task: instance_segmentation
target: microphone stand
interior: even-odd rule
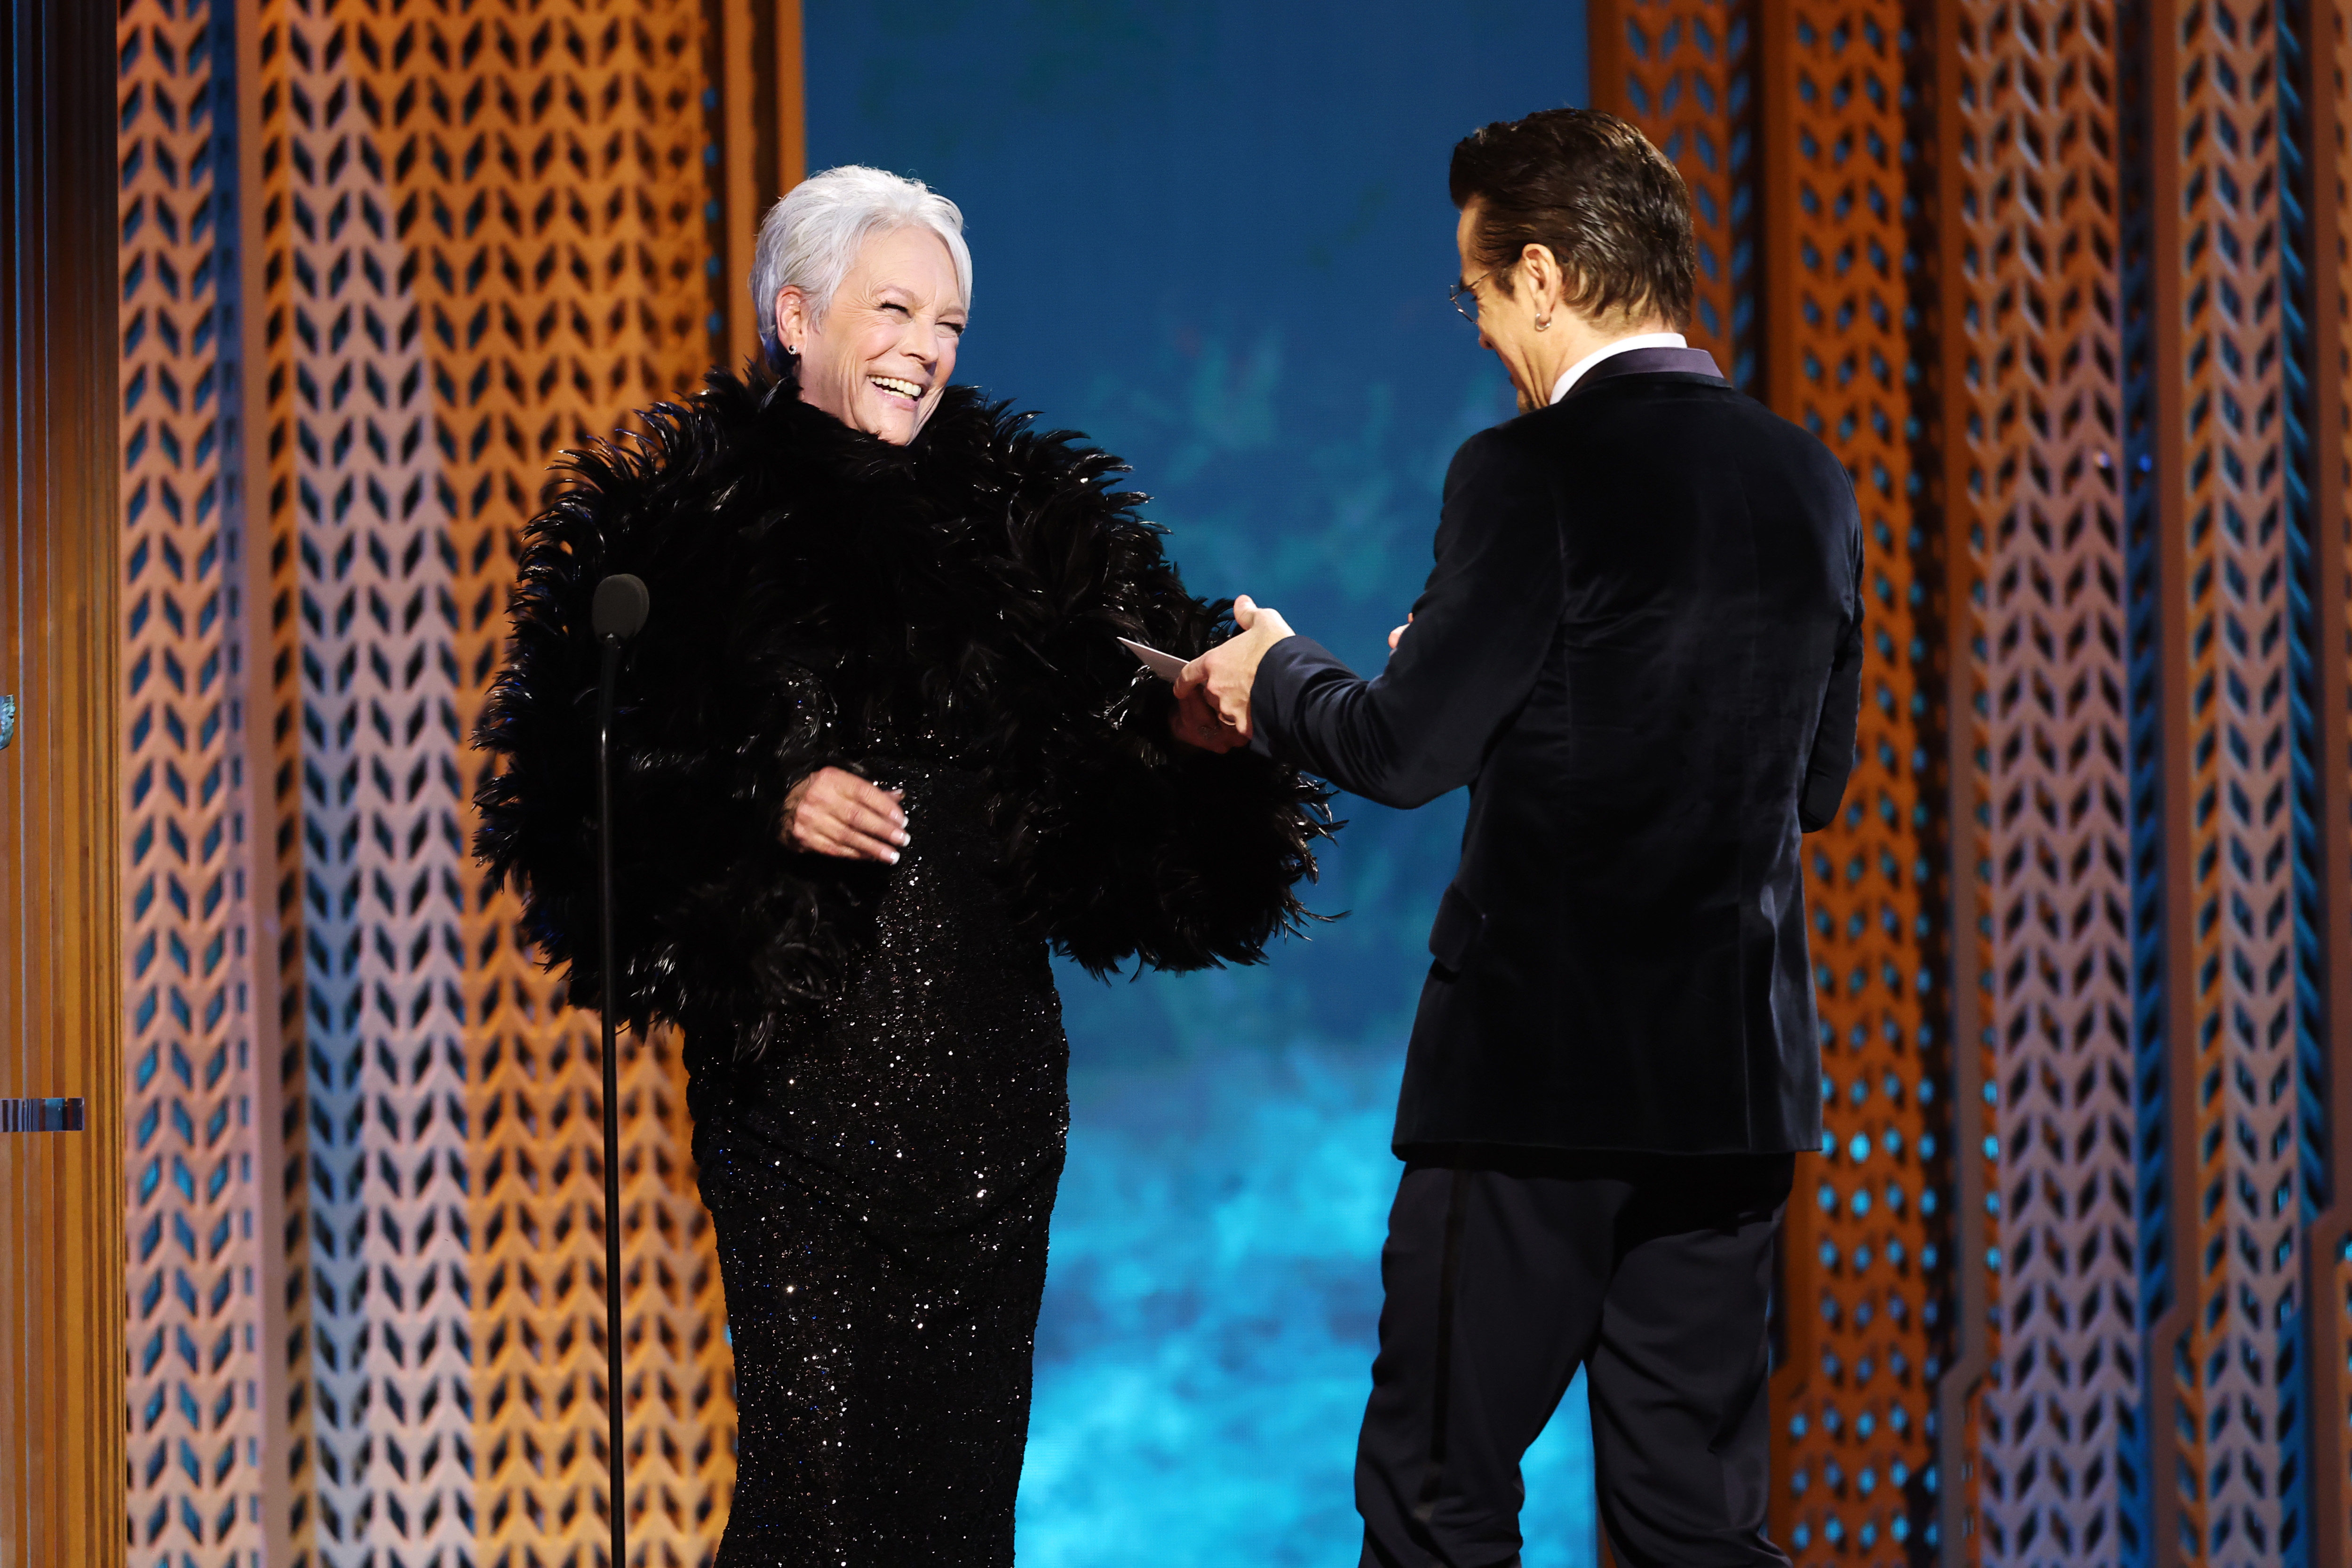
[[[616,949],[614,933],[611,769],[611,730],[622,644],[620,635],[603,635],[598,710],[598,842],[599,913],[602,972],[602,1047],[604,1225],[607,1346],[608,1476],[612,1568],[625,1568],[626,1495],[623,1379],[624,1375],[621,1214],[619,1189]]]
[[[593,626],[601,652],[597,715],[598,900],[602,971],[602,1053],[608,1431],[609,1568],[626,1568],[626,1464],[624,1412],[624,1346],[617,1044],[620,1006],[614,917],[611,738],[623,642],[643,626],[650,601],[643,582],[629,574],[616,574],[600,582],[593,600]]]

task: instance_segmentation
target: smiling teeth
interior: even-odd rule
[[[883,390],[901,395],[912,400],[919,400],[924,389],[910,382],[896,378],[883,377],[870,377],[871,383]]]

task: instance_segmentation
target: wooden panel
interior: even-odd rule
[[[122,1220],[114,749],[116,414],[113,21],[109,10],[75,0],[11,0],[3,7],[12,88],[0,125],[0,689],[21,701],[16,740],[0,757],[0,1096],[86,1096],[86,1131],[0,1135],[0,1562],[108,1565],[122,1562]]]
[[[719,55],[719,95],[724,114],[722,210],[727,214],[722,253],[725,271],[719,280],[729,326],[724,362],[731,367],[741,365],[761,353],[761,320],[746,291],[753,263],[759,219],[783,191],[774,185],[773,158],[761,156],[759,91],[761,35],[773,27],[774,0],[723,0]]]
[[[249,594],[243,531],[240,309],[244,293],[234,221],[238,158],[234,34],[210,8],[167,0],[124,0],[116,12],[121,507],[115,535],[121,584],[121,742],[125,1152],[127,1511],[133,1547],[177,1553],[178,1568],[241,1568],[266,1542],[274,1421],[271,1262],[278,1254],[268,1198],[278,1165],[257,1152],[275,1032],[268,961],[253,939],[256,840],[251,764],[247,700]]]
[[[2105,1456],[2139,1398],[2128,736],[2120,319],[2110,280],[2121,231],[2112,17],[2076,0],[1959,0],[1954,21],[1952,216],[1961,226],[1947,316],[1962,359],[1950,381],[1952,462],[1943,488],[1956,548],[1972,561],[1976,594],[1952,606],[1972,622],[1965,653],[1977,690],[1975,863],[1982,864],[1986,1118],[1998,1138],[1973,1164],[1998,1218],[1975,1213],[1998,1312],[1967,1326],[2001,1368],[1976,1406],[1980,1541],[1966,1543],[1987,1561],[2042,1550],[2102,1556],[2129,1548],[2137,1531],[2136,1489]]]
[[[518,940],[513,897],[488,897],[467,853],[479,764],[466,742],[501,650],[519,538],[555,458],[625,423],[633,408],[690,390],[725,350],[743,290],[725,274],[724,166],[742,84],[721,67],[722,26],[758,8],[667,0],[455,9],[242,0],[234,19],[246,521],[247,752],[256,804],[255,1037],[275,1037],[251,1142],[268,1242],[264,1524],[270,1563],[589,1558],[604,1539],[605,1479],[596,1029]],[[675,1042],[625,1043],[623,1100],[633,1558],[708,1562],[732,1480],[731,1369],[707,1221],[697,1200]],[[198,1484],[174,1465],[142,1480],[180,1504],[204,1500]]]
[[[777,141],[777,190],[788,191],[807,174],[803,27],[802,0],[775,0],[774,66],[775,102],[773,123]]]
[[[727,10],[688,0],[566,1],[530,12],[344,14],[347,51],[286,5],[287,29],[311,36],[310,101],[331,106],[343,72],[358,118],[349,132],[376,152],[341,167],[353,185],[380,177],[392,289],[381,307],[398,351],[351,337],[345,354],[375,363],[396,406],[381,411],[396,460],[355,443],[315,489],[416,497],[417,521],[361,520],[386,539],[386,556],[351,566],[361,591],[429,606],[385,626],[355,620],[347,652],[310,626],[297,634],[327,668],[425,669],[450,706],[385,735],[330,718],[339,748],[327,776],[390,768],[449,768],[464,787],[427,791],[429,816],[393,821],[389,844],[366,828],[332,875],[423,884],[429,931],[375,910],[324,944],[326,959],[352,947],[395,1004],[390,1052],[346,1029],[341,994],[311,1026],[339,1076],[305,1089],[340,1129],[354,1109],[348,1058],[369,1107],[392,1094],[397,1128],[377,1117],[318,1160],[457,1173],[457,1184],[375,1195],[376,1231],[344,1193],[306,1200],[382,1278],[403,1273],[399,1225],[411,1236],[409,1300],[312,1301],[314,1321],[378,1346],[365,1377],[383,1389],[402,1381],[394,1332],[448,1355],[442,1455],[471,1456],[470,1477],[328,1476],[318,1490],[375,1543],[404,1539],[383,1525],[394,1504],[487,1560],[593,1552],[607,1536],[598,1031],[519,939],[514,893],[488,896],[464,855],[481,759],[463,748],[503,650],[520,536],[561,453],[608,435],[650,402],[690,392],[730,345],[727,319],[748,296],[727,272],[726,132],[741,73],[725,68]],[[733,1483],[731,1370],[710,1239],[684,1135],[682,1068],[668,1042],[624,1039],[621,1070],[630,1547],[647,1563],[707,1561]],[[364,1462],[368,1432],[426,1444],[425,1394],[411,1391],[407,1417],[381,1402],[341,1442]],[[463,1238],[428,1312],[420,1250],[437,1220],[439,1239]],[[272,237],[332,284],[334,261],[300,226]],[[331,178],[336,127],[288,123]],[[324,561],[339,547],[333,524],[298,515],[292,524]],[[310,989],[347,987],[349,973],[312,959]],[[320,420],[320,449],[337,455],[328,417],[291,404],[293,421]],[[428,998],[415,959],[430,935],[436,974]],[[322,387],[345,374],[327,354],[313,374]],[[300,334],[286,350],[299,363],[316,353]],[[442,1487],[471,1494],[434,1514]],[[298,439],[297,469],[319,459]]]
[[[2312,546],[2307,584],[2317,624],[2313,640],[2318,684],[2316,784],[2324,794],[2320,815],[2326,1034],[2330,1205],[2313,1223],[2306,1258],[2312,1372],[2312,1568],[2352,1568],[2352,1259],[2346,1256],[2352,1229],[2352,646],[2347,645],[2347,609],[2352,609],[2352,536],[2346,528],[2352,488],[2347,426],[2352,262],[2343,247],[2352,229],[2347,91],[2352,52],[2341,0],[2325,0],[2309,7],[2309,57],[2299,87],[2307,108],[2311,236]]]
[[[722,0],[718,71],[723,120],[724,269],[719,279],[720,310],[728,321],[726,363],[738,368],[758,353],[766,307],[749,300],[748,289],[759,226],[770,207],[804,177],[805,159],[804,95],[802,79],[802,22],[799,0]]]
[[[1971,210],[1964,173],[1981,153],[1960,111],[1979,63],[1964,60],[1960,46],[1965,16],[1974,38],[1971,0],[1937,0],[1927,21],[1934,106],[1932,265],[1939,397],[1934,411],[1940,460],[1928,468],[1927,499],[1940,518],[1948,574],[1942,587],[1947,671],[1945,822],[1950,900],[1951,1031],[1949,1093],[1952,1354],[1937,1391],[1935,1521],[1926,1537],[1939,1562],[1961,1568],[1985,1560],[1977,1511],[1981,1491],[1982,1394],[1997,1363],[1993,1279],[1984,1267],[1990,1223],[1985,1206],[1993,1167],[1981,1155],[1987,1119],[1983,1086],[1993,1079],[1995,1033],[1985,1026],[1994,980],[1987,909],[1993,897],[1988,739],[1980,521],[1955,488],[1982,417],[1962,391],[1978,351],[1962,330],[1965,289],[1981,258],[1965,218]]]
[[[1948,1172],[1970,1152],[1948,1145],[1946,788],[1942,533],[1927,504],[1935,453],[1924,423],[1935,406],[1933,301],[1920,293],[1928,276],[1909,262],[1910,213],[1922,195],[1912,18],[1900,0],[1774,0],[1760,19],[1765,389],[1775,409],[1825,441],[1852,478],[1864,527],[1866,648],[1855,766],[1839,823],[1805,839],[1806,890],[1823,1053],[1825,1149],[1819,1163],[1804,1161],[1784,1234],[1790,1355],[1775,1373],[1776,1521],[1801,1561],[1885,1560],[1908,1552],[1932,1527],[1932,1392],[1950,1352]]]
[[[1690,190],[1698,266],[1692,320],[1685,331],[1693,345],[1708,350],[1738,385],[1751,386],[1758,373],[1753,272],[1757,262],[1755,62],[1756,0],[1596,0],[1590,18],[1591,106],[1634,121],[1676,165]]]

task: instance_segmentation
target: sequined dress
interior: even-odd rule
[[[1013,1507],[1027,1426],[1033,1341],[1046,1266],[1048,1221],[1065,1155],[1067,1049],[1045,942],[1016,933],[993,878],[1001,843],[982,820],[982,776],[956,766],[872,756],[866,766],[877,782],[903,785],[912,846],[887,874],[877,944],[836,1002],[781,1047],[751,1063],[698,1050],[690,1094],[703,1196],[714,1218],[738,1373],[739,1478],[719,1568],[875,1568],[1012,1563]]]

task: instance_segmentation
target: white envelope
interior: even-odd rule
[[[1145,669],[1162,680],[1172,684],[1178,679],[1188,660],[1122,637],[1118,640],[1136,656]]]

